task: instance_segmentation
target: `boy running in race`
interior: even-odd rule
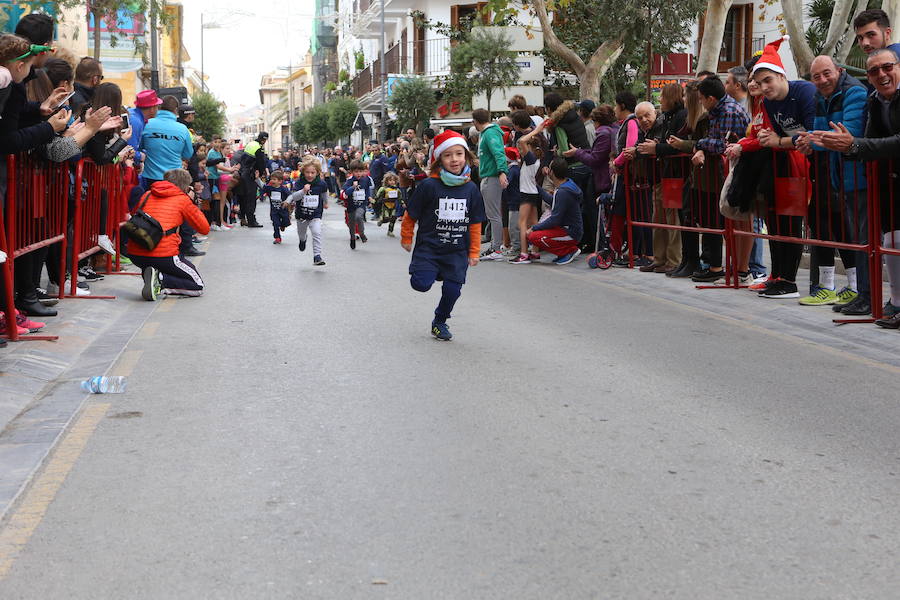
[[[322,222],[323,210],[328,208],[327,199],[327,185],[322,178],[321,166],[318,160],[311,159],[304,162],[300,168],[301,175],[296,181],[294,187],[296,191],[290,196],[290,204],[295,207],[295,215],[299,240],[299,251],[305,251],[308,231],[312,232],[313,258],[313,264],[317,266],[324,266],[325,262],[322,258]]]
[[[383,185],[376,194],[376,197],[379,202],[380,212],[378,222],[379,227],[386,222],[388,223],[387,237],[396,237],[393,233],[397,217],[397,205],[400,200],[400,191],[399,176],[393,172],[388,172],[383,179]]]
[[[347,213],[348,228],[350,235],[350,248],[356,250],[356,234],[358,231],[361,242],[368,242],[365,233],[365,225],[366,210],[372,200],[372,191],[374,186],[371,178],[366,173],[366,165],[360,161],[356,160],[350,164],[352,177],[348,179],[343,188]]]
[[[286,205],[287,200],[290,193],[289,189],[283,185],[283,173],[279,170],[275,170],[271,175],[268,183],[262,189],[261,193],[264,198],[268,199],[270,206],[270,215],[274,230],[274,238],[273,245],[282,243],[281,234],[290,224],[290,215]]]
[[[401,246],[413,254],[409,269],[412,289],[426,293],[437,280],[443,281],[442,292],[431,326],[431,334],[439,340],[448,341],[452,338],[447,323],[465,281],[468,267],[478,265],[480,250],[481,224],[485,219],[484,203],[478,187],[469,180],[474,157],[468,149],[465,138],[457,132],[448,130],[435,138],[431,176],[419,183],[409,201],[401,230]],[[418,221],[418,230],[413,250],[413,234]]]

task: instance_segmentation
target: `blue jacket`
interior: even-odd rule
[[[182,167],[182,159],[186,160],[191,158],[194,152],[190,133],[186,126],[177,122],[176,114],[161,109],[157,116],[149,120],[143,130],[140,140],[139,148],[145,151],[144,169],[142,175],[148,180],[162,180],[165,172]]]
[[[583,225],[581,209],[582,201],[582,191],[571,179],[567,179],[557,190],[553,197],[551,213],[549,217],[533,226],[533,230],[537,231],[560,227],[564,228],[570,236],[577,241],[581,240],[583,233]]]
[[[352,177],[347,180],[342,190],[346,196],[346,201],[345,205],[348,210],[362,207],[367,208],[369,201],[374,195],[373,191],[374,185],[371,177],[363,177],[359,179]],[[353,183],[359,181],[359,189],[365,190],[365,197],[361,200],[355,200],[353,196],[354,188]]]
[[[370,175],[376,186],[380,186],[384,175],[389,171],[388,166],[388,159],[383,154],[371,160],[369,167]]]
[[[134,107],[128,110],[129,120],[129,124],[132,130],[132,134],[128,142],[131,147],[135,149],[135,155],[134,157],[135,163],[141,163],[144,159],[143,153],[138,150],[141,140],[142,133],[145,127],[145,123],[144,116],[140,108]]]
[[[816,91],[816,112],[814,129],[818,131],[827,131],[831,129],[829,122],[842,123],[855,138],[864,137],[868,90],[859,80],[843,72],[839,78],[835,90],[829,98],[824,98],[820,92]],[[837,151],[828,151],[821,147],[813,145],[815,150],[827,153],[832,187],[840,189],[840,175],[843,168],[843,191],[848,192],[866,188],[865,168],[861,164],[844,159],[842,153]]]

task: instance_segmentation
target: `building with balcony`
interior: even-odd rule
[[[383,95],[388,100],[393,85],[404,77],[423,76],[437,82],[438,78],[449,75],[451,42],[449,38],[421,25],[410,15],[415,10],[429,21],[446,23],[456,26],[468,20],[484,25],[490,20],[481,13],[485,3],[451,4],[437,0],[349,0],[339,5],[336,50],[339,68],[351,74],[350,89],[360,106],[361,117],[375,132],[379,129]],[[542,104],[543,59],[533,55],[543,47],[543,38],[539,31],[530,40],[522,27],[506,28],[514,43],[513,48],[525,59],[521,84],[496,93],[492,99],[491,110],[505,110],[509,96],[522,93],[532,104]],[[436,112],[432,121],[433,126],[461,127],[471,121],[470,113],[461,111],[458,104],[453,104],[451,110]],[[380,54],[381,16],[383,2],[385,54]],[[531,17],[523,10],[519,20],[529,22]],[[484,99],[475,98],[475,106],[486,106]],[[357,68],[357,55],[363,56],[361,68]],[[384,108],[390,121],[389,107]]]
[[[743,0],[738,0],[731,7],[727,15],[721,50],[716,71],[724,77],[730,68],[742,65],[750,59],[768,43],[782,36],[778,21],[774,18],[778,11],[767,5],[757,4]],[[702,15],[691,31],[692,46],[680,52],[665,56],[655,55],[652,75],[651,86],[658,89],[670,82],[684,82],[694,77],[694,58],[699,55],[704,29],[704,19]],[[785,45],[781,56],[789,79],[794,79],[798,77],[791,53]]]
[[[320,104],[325,101],[325,87],[330,82],[337,84],[339,71],[337,53],[337,34],[336,30],[338,14],[336,8],[337,0],[316,0],[312,35],[310,41],[310,76],[312,85],[313,103]]]

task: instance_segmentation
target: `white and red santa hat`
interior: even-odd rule
[[[434,138],[434,145],[432,153],[433,155],[432,160],[438,160],[442,152],[456,145],[462,146],[464,148],[468,149],[468,145],[465,138],[458,132],[450,130],[446,130]]]
[[[753,67],[752,74],[761,69],[767,69],[786,76],[783,64],[779,54],[779,49],[782,42],[789,40],[789,35],[784,36],[766,45],[759,60]]]

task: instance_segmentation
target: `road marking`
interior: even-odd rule
[[[159,322],[152,322],[148,323],[145,323],[138,333],[136,337],[139,339],[143,339],[152,338],[156,334],[160,324]]]
[[[868,366],[878,367],[893,373],[900,373],[900,367],[885,363],[813,341],[795,335],[772,330],[759,325],[751,324],[730,316],[716,313],[710,310],[689,305],[641,291],[619,286],[612,282],[599,279],[590,279],[580,276],[579,271],[567,271],[556,269],[548,269],[549,272],[569,277],[592,284],[610,288],[663,304],[671,305],[700,314],[708,318],[712,318],[723,322],[741,327],[747,330],[765,334],[779,339],[808,347],[812,346],[824,352],[840,358],[847,358]]]
[[[111,370],[109,375],[116,376],[130,376],[137,364],[143,353],[143,350],[131,350],[123,352],[119,359]]]
[[[155,310],[158,312],[167,312],[171,310],[176,300],[172,298],[165,298],[159,302],[159,304]]]
[[[0,582],[6,577],[19,553],[25,548],[34,532],[40,524],[49,507],[99,423],[111,405],[106,403],[88,405],[53,453],[52,457],[38,477],[4,528],[0,532]]]

